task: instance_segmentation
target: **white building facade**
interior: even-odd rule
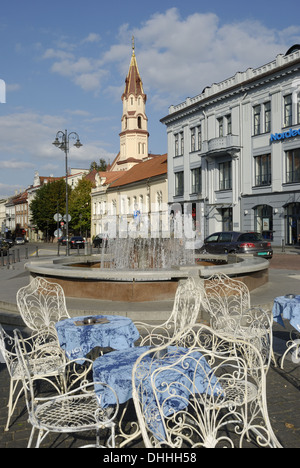
[[[278,55],[274,61],[256,69],[250,69],[222,82],[205,88],[201,94],[178,105],[170,107],[168,115],[160,120],[167,126],[168,144],[168,196],[169,204],[181,204],[182,211],[191,210],[197,217],[202,238],[216,231],[255,231],[263,233],[264,237],[273,239],[275,245],[292,245],[298,242],[300,234],[300,46],[294,46],[284,55]]]

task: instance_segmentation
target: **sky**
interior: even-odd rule
[[[284,54],[293,44],[300,43],[300,1],[292,0],[288,5],[276,0],[252,0],[248,2],[215,0],[211,2],[200,0],[153,0],[146,2],[135,0],[119,1],[83,0],[11,0],[0,5],[0,77],[6,84],[6,102],[0,104],[0,198],[11,196],[33,184],[34,175],[36,171],[42,176],[63,176],[65,172],[64,152],[52,145],[58,131],[77,132],[83,145],[80,149],[71,146],[67,165],[72,168],[89,168],[92,161],[102,158],[111,163],[119,151],[122,110],[122,97],[131,57],[131,37],[135,36],[135,52],[147,99],[146,112],[148,119],[149,151],[155,154],[167,153],[167,139],[166,128],[159,120],[167,115],[169,106],[179,104],[187,98],[200,94],[205,87],[222,81],[250,67],[255,68],[274,60],[278,54]]]

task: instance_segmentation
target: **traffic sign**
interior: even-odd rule
[[[63,216],[59,213],[56,213],[54,216],[54,220],[57,222],[61,221],[62,217]]]
[[[54,234],[55,237],[61,237],[63,233],[62,233],[61,229],[59,229],[55,231]]]

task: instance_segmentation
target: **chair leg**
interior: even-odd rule
[[[7,404],[8,410],[8,414],[7,423],[5,429],[5,431],[9,431],[9,428],[11,417],[15,409],[20,396],[23,392],[23,386],[20,390],[14,402],[13,403],[14,397],[14,395],[18,385],[19,381],[18,379],[15,383],[12,378],[10,381],[9,399]]]
[[[27,448],[31,448],[33,438],[35,430],[35,428],[33,425],[31,432],[27,447]]]

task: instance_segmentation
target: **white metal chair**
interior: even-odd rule
[[[252,446],[269,447],[281,447],[272,429],[267,410],[266,391],[266,377],[261,356],[255,346],[248,342],[222,335],[204,325],[196,324],[155,350],[151,349],[139,357],[132,371],[133,399],[141,431],[146,448],[159,448],[166,447],[183,449],[187,448],[244,447]],[[186,339],[192,346],[186,349],[177,346],[179,341],[182,345]]]
[[[272,330],[273,318],[272,314],[258,307],[251,307],[250,292],[248,288],[243,282],[229,277],[223,273],[214,275],[205,281],[205,293],[201,305],[204,310],[209,314],[211,327],[215,330],[232,337],[248,340],[253,344],[257,346],[263,357],[266,371],[268,370],[272,358],[276,366],[276,362],[273,352],[273,334]]]
[[[50,282],[41,277],[35,277],[30,283],[30,284],[20,289],[17,293],[17,303],[19,311],[24,322],[32,331],[39,331],[42,329],[54,329],[55,323],[70,316],[67,310],[64,292],[62,288],[59,284]]]
[[[74,362],[70,361],[60,368],[60,372],[65,375],[65,382],[72,382],[65,393],[56,392],[58,393],[45,398],[36,397],[34,391],[34,382],[30,370],[30,364],[24,341],[16,329],[15,336],[16,350],[19,364],[22,370],[22,379],[29,419],[32,429],[28,444],[29,449],[32,444],[35,431],[38,430],[38,435],[35,448],[39,448],[41,444],[50,432],[59,433],[76,433],[94,430],[96,431],[96,443],[85,447],[95,446],[100,449],[100,429],[109,429],[111,434],[107,442],[111,448],[115,448],[115,425],[114,420],[118,412],[118,399],[115,391],[106,384],[97,382],[87,383],[86,376],[84,372],[82,380],[78,380],[77,373],[74,380],[72,376]],[[112,392],[114,400],[116,404],[105,408],[102,401],[101,393],[101,389],[105,388],[105,393]],[[96,395],[96,387],[99,392]]]
[[[65,355],[58,345],[55,339],[53,340],[51,335],[41,333],[37,333],[24,340],[24,345],[27,351],[31,377],[35,380],[46,380],[58,389],[63,385],[58,370],[65,362]],[[19,399],[23,391],[23,387],[19,385],[23,377],[23,370],[19,363],[17,356],[15,338],[6,333],[0,324],[0,350],[5,361],[10,378],[10,385],[8,405],[8,416],[5,431],[9,430],[10,421]]]
[[[201,301],[204,295],[204,290],[203,283],[199,277],[190,277],[186,280],[181,280],[178,285],[175,296],[172,312],[167,321],[159,325],[155,325],[139,322],[135,322],[141,337],[139,344],[141,346],[151,345],[156,346],[166,342],[179,332],[189,325],[192,326],[197,320],[200,309]]]

